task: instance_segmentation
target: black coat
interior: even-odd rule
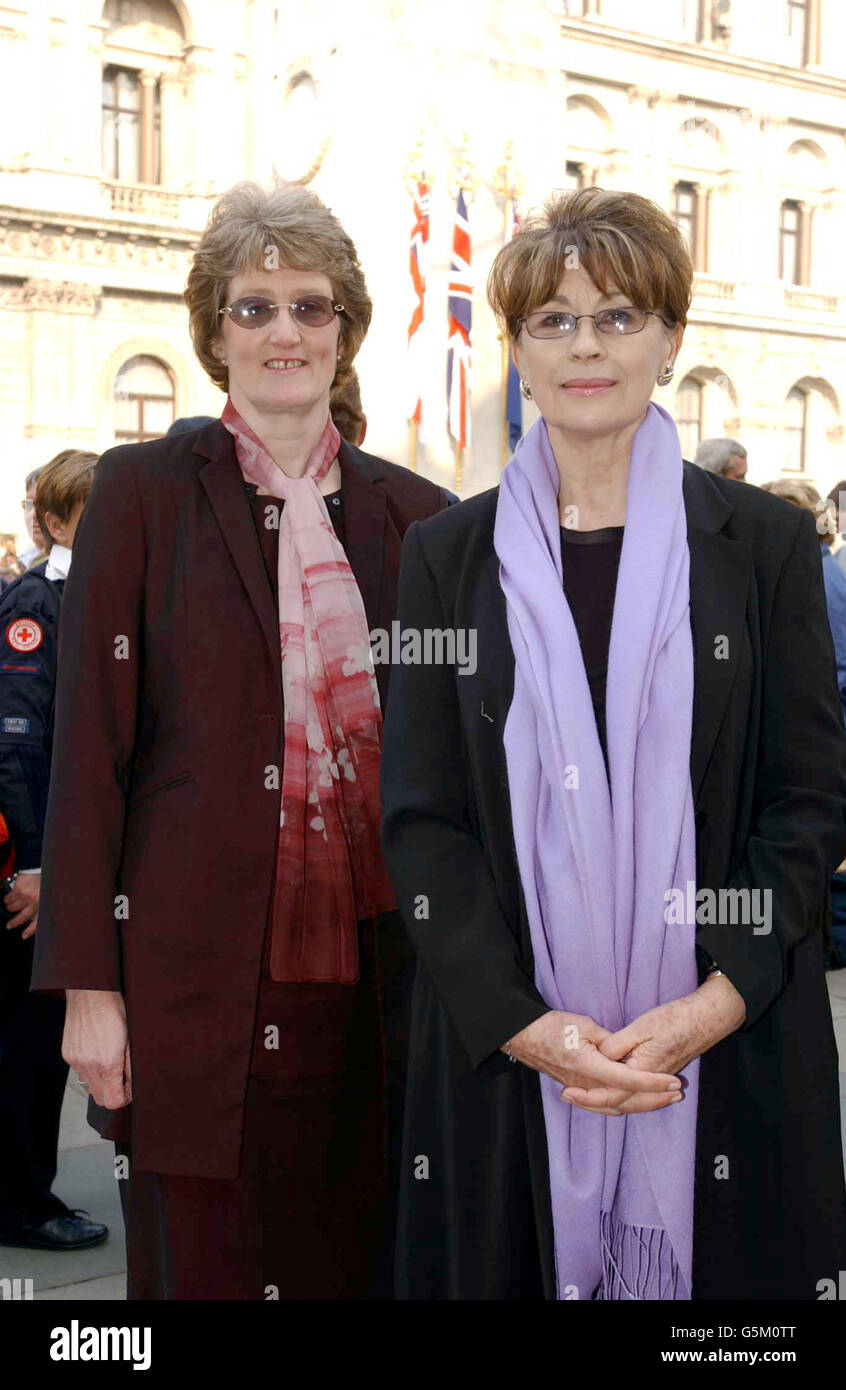
[[[818,537],[810,514],[747,485],[718,478],[685,464],[684,493],[688,530],[695,685],[691,772],[696,817],[697,887],[772,888],[772,932],[754,935],[750,926],[701,925],[696,929],[700,980],[710,954],[745,998],[745,1025],[701,1057],[696,1161],[693,1289],[694,1299],[816,1299],[818,1282],[846,1267],[846,1200],[840,1142],[837,1056],[822,960],[828,882],[846,847],[846,747],[823,591]],[[418,951],[408,1080],[398,1272],[400,1298],[552,1299],[556,1297],[546,1145],[538,1073],[509,1063],[498,1047],[548,1009],[534,985],[530,937],[514,848],[502,737],[515,674],[493,540],[496,488],[409,529],[404,546],[398,614],[404,628],[477,628],[479,665],[473,676],[444,665],[396,667],[387,712],[383,761],[384,846],[405,923]],[[728,658],[715,657],[720,636],[728,638]]]

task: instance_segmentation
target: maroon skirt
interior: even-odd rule
[[[386,1155],[386,1092],[379,981],[373,923],[360,925],[361,979],[355,986],[280,984],[269,979],[266,945],[246,1103],[240,1174],[232,1181],[132,1171],[131,1149],[117,1149],[128,1157],[129,1179],[120,1183],[126,1227],[129,1299],[366,1299],[391,1298],[392,1218]]]

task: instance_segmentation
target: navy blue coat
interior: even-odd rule
[[[16,847],[16,869],[40,867],[51,762],[58,626],[64,580],[47,580],[45,561],[14,580],[0,595],[0,810],[4,814]]]

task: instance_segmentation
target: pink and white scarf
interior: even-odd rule
[[[341,438],[330,416],[301,479],[288,476],[275,462],[228,398],[220,420],[234,437],[237,459],[244,477],[284,499],[279,525],[278,562],[278,602],[284,718],[284,746],[280,826],[271,936],[271,976],[278,981],[354,983],[358,978],[358,921],[396,907],[381,854],[379,779],[382,720],[363,599],[318,487],[337,455]]]

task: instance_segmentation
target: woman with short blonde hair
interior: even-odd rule
[[[256,183],[243,182],[218,198],[192,262],[184,295],[189,311],[189,328],[197,357],[213,381],[224,391],[229,390],[229,373],[217,350],[221,324],[220,319],[230,281],[246,266],[272,271],[280,266],[326,274],[331,282],[332,297],[344,305],[339,322],[339,351],[332,389],[338,390],[343,384],[371,323],[372,305],[355,246],[337,218],[312,190],[296,185],[280,184],[267,191]]]
[[[445,624],[477,632],[479,666],[457,683],[442,667],[399,667],[394,676],[382,767],[385,853],[406,927],[420,956],[413,1006],[398,1255],[401,1298],[639,1300],[817,1298],[822,1272],[844,1267],[846,1207],[838,1118],[838,1066],[821,962],[827,886],[846,839],[846,750],[812,518],[782,501],[684,462],[672,416],[650,397],[672,379],[690,300],[694,271],[681,234],[663,210],[637,194],[592,188],[553,196],[494,259],[488,295],[540,418],[519,444],[497,487],[409,529],[404,546],[398,618],[405,629]]]
[[[378,765],[389,668],[372,669],[368,632],[393,622],[400,547],[406,526],[446,505],[440,488],[341,439],[330,411],[370,324],[371,304],[355,247],[336,216],[310,190],[243,183],[219,198],[197,248],[185,293],[198,360],[227,397],[220,419],[199,428],[107,452],[84,517],[64,607],[56,741],[36,984],[68,991],[65,1054],[91,1089],[93,1120],[123,1157],[130,1299],[360,1299],[388,1295],[411,953],[403,946],[379,845]]]

